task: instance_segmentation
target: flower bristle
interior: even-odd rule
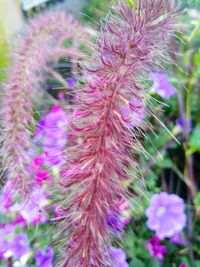
[[[141,81],[151,71],[158,68],[162,60],[167,54],[167,43],[173,30],[175,13],[171,1],[161,0],[137,0],[134,9],[127,1],[119,2],[112,11],[101,23],[101,28],[97,40],[97,47],[93,58],[95,63],[91,69],[86,68],[87,72],[90,77],[86,82],[86,86],[77,90],[75,109],[72,119],[71,125],[79,141],[76,145],[66,150],[68,161],[62,179],[63,194],[67,196],[61,204],[60,214],[61,226],[60,237],[63,242],[67,242],[62,251],[62,258],[58,266],[67,267],[97,267],[114,266],[110,258],[109,249],[111,238],[111,233],[107,223],[107,217],[115,208],[120,198],[126,198],[127,190],[123,183],[124,179],[131,179],[129,167],[137,166],[137,163],[131,154],[131,149],[140,150],[142,146],[138,140],[138,128],[143,127],[141,119],[134,121],[135,117],[145,104],[145,100],[148,96]],[[124,104],[133,116],[124,116]]]
[[[0,153],[6,176],[12,181],[13,187],[25,197],[30,194],[31,182],[31,176],[26,167],[30,164],[30,158],[28,150],[30,149],[32,133],[29,126],[34,124],[33,115],[33,103],[38,101],[36,92],[41,88],[40,82],[43,80],[43,74],[48,71],[47,63],[53,60],[58,60],[60,56],[71,57],[75,60],[82,56],[78,48],[71,46],[64,49],[62,46],[64,39],[74,39],[76,44],[86,40],[88,36],[81,24],[75,20],[72,16],[64,11],[48,11],[33,18],[24,29],[22,33],[15,42],[15,47],[11,55],[11,65],[7,72],[7,81],[2,85],[3,89],[3,93],[1,97],[1,142],[2,144]]]

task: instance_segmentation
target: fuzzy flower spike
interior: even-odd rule
[[[85,87],[76,92],[77,101],[75,110],[72,120],[72,127],[80,142],[66,151],[69,157],[62,183],[63,190],[67,195],[61,210],[60,219],[65,218],[61,223],[62,228],[61,232],[62,242],[68,241],[64,248],[59,266],[66,267],[98,267],[115,266],[109,251],[111,232],[107,223],[107,219],[110,213],[115,210],[120,198],[124,198],[127,192],[123,185],[123,180],[131,177],[130,172],[127,167],[136,165],[131,155],[131,147],[137,148],[141,147],[137,140],[138,129],[141,125],[141,113],[144,107],[145,92],[139,81],[160,64],[160,59],[166,56],[167,44],[170,34],[173,30],[173,23],[174,15],[171,1],[161,0],[137,0],[133,6],[126,1],[120,2],[101,24],[101,29],[97,39],[96,51],[93,56],[94,60],[93,69],[87,69],[90,76]]]
[[[71,39],[77,43],[87,39],[85,29],[70,15],[62,11],[52,12],[50,11],[34,18],[25,28],[16,42],[14,51],[12,55],[12,63],[7,75],[9,80],[3,86],[4,91],[1,102],[1,124],[2,128],[1,135],[1,140],[2,144],[0,154],[7,177],[11,180],[16,190],[25,196],[29,194],[30,186],[30,175],[27,170],[27,167],[30,163],[30,157],[27,151],[30,147],[31,140],[30,139],[31,135],[30,126],[33,122],[32,113],[32,102],[36,100],[36,92],[43,77],[44,72],[47,71],[47,63],[52,60],[57,60],[61,55],[73,58],[81,56],[77,48],[70,47],[65,49],[62,48],[63,39]]]

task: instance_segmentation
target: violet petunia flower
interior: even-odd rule
[[[152,198],[150,202],[150,205],[146,211],[146,215],[148,219],[147,224],[148,228],[151,230],[155,231],[156,234],[160,239],[169,238],[171,237],[178,232],[179,232],[185,227],[186,223],[186,216],[184,212],[185,207],[184,204],[183,199],[182,199],[178,196],[174,194],[169,194],[165,192],[160,192],[162,193],[155,194]]]
[[[76,79],[73,77],[71,77],[67,79],[67,84],[69,88],[73,88],[76,82]]]
[[[122,231],[124,227],[124,223],[122,221],[120,216],[118,212],[114,211],[115,212],[111,212],[108,216],[107,219],[107,223],[110,228],[111,228],[114,233],[118,233],[122,232]]]
[[[15,236],[12,241],[11,252],[12,250],[12,255],[15,259],[19,259],[24,255],[28,254],[30,249],[29,246],[29,241],[27,235],[24,233],[20,233]]]
[[[151,237],[148,241],[147,239],[146,246],[146,247],[152,257],[156,258],[160,260],[163,260],[164,257],[167,252],[167,247],[160,244],[160,239],[156,236]]]
[[[111,212],[110,213],[107,218],[107,222],[108,226],[112,229],[114,233],[120,233],[126,225],[130,223],[131,219],[130,213],[131,209],[131,208],[127,201],[123,198],[121,198],[118,205],[117,205],[115,210]]]
[[[16,229],[14,225],[10,224],[5,224],[0,230],[0,258],[5,259],[3,258],[12,257],[16,259],[20,259],[20,258],[28,253],[29,253],[30,248],[29,247],[29,241],[27,236],[25,233],[21,233],[17,234],[15,232]]]
[[[51,110],[45,117],[41,119],[39,123],[36,131],[35,134],[34,142],[38,144],[42,147],[45,157],[45,161],[50,165],[58,165],[62,164],[62,154],[67,141],[67,132],[68,118],[65,111],[59,106],[57,105],[58,106],[53,106]]]
[[[191,118],[188,118],[184,120],[183,118],[179,117],[176,121],[176,125],[180,127],[183,132],[186,127],[186,121],[188,125],[187,125],[189,132],[191,132],[193,128]]]
[[[170,239],[170,243],[175,244],[183,245],[187,245],[187,241],[184,236],[182,232],[177,232],[179,233],[175,233]]]
[[[123,249],[120,248],[110,247],[109,252],[110,250],[110,257],[112,261],[113,265],[113,267],[127,267],[129,266],[126,260],[126,255]]]
[[[38,250],[35,256],[35,260],[37,265],[37,267],[53,267],[53,263],[54,253],[52,248],[48,246],[43,249]]]
[[[2,225],[0,229],[0,259],[4,259],[5,257],[5,253],[9,251],[12,245],[12,240],[15,234],[15,229],[17,228],[11,224],[5,223],[7,224]]]
[[[162,98],[167,99],[168,99],[176,93],[176,89],[172,86],[166,73],[164,73],[154,72],[150,74],[150,79],[154,82],[153,87],[153,91],[162,97]]]

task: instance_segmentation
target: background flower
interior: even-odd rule
[[[186,223],[186,216],[184,212],[185,207],[184,204],[183,200],[178,196],[173,194],[169,194],[165,192],[160,192],[162,193],[155,194],[152,198],[150,202],[150,205],[146,211],[146,215],[148,218],[147,224],[148,228],[154,231],[155,231],[157,236],[162,239],[166,237],[171,237],[178,232],[179,232],[185,227]]]
[[[123,249],[120,248],[110,247],[110,250],[109,248],[111,259],[112,259],[113,267],[127,267],[129,266],[127,262],[126,261],[126,255]]]
[[[167,247],[160,244],[160,240],[157,236],[153,236],[153,237],[148,240],[147,239],[146,246],[147,248],[152,257],[154,257],[160,260],[163,260],[164,257],[167,252]]]
[[[154,72],[150,74],[150,79],[154,82],[153,87],[153,91],[162,97],[162,98],[167,99],[174,95],[176,93],[176,89],[172,86],[166,73],[164,73]]]
[[[51,110],[46,116],[42,118],[38,124],[37,130],[36,130],[35,134],[34,143],[40,145],[43,150],[44,154],[44,160],[47,164],[52,165],[60,165],[63,163],[62,154],[67,141],[67,132],[68,118],[66,113],[58,104],[57,106],[53,106]]]
[[[48,246],[43,249],[40,249],[36,252],[35,259],[37,266],[38,267],[52,267],[53,265],[53,261],[54,253],[52,248]]]

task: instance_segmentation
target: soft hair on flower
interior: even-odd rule
[[[1,125],[2,129],[1,140],[2,146],[0,152],[3,166],[6,171],[6,175],[12,182],[16,190],[26,196],[29,194],[31,180],[27,168],[30,162],[30,157],[28,151],[31,142],[30,138],[31,134],[30,126],[33,122],[32,102],[37,98],[35,93],[39,88],[40,82],[43,78],[42,74],[46,71],[48,71],[47,64],[50,60],[58,59],[61,56],[70,57],[76,59],[82,56],[77,47],[71,47],[63,48],[62,44],[65,39],[72,39],[76,45],[87,40],[87,35],[84,28],[70,15],[62,11],[53,12],[49,11],[33,18],[16,41],[14,50],[11,56],[11,66],[7,72],[8,80],[2,85],[4,90],[1,100]]]
[[[137,165],[131,154],[132,148],[140,150],[142,146],[138,140],[138,127],[142,127],[141,119],[144,108],[146,95],[143,84],[141,81],[151,70],[159,67],[161,60],[165,58],[169,37],[173,30],[174,8],[170,0],[137,0],[132,6],[128,0],[119,2],[102,22],[97,41],[96,50],[93,57],[94,63],[91,69],[86,68],[87,76],[86,86],[79,88],[76,95],[77,101],[72,119],[72,127],[78,139],[78,144],[66,150],[68,157],[62,179],[63,194],[66,193],[66,198],[61,204],[60,215],[61,227],[60,236],[62,242],[68,242],[63,246],[62,259],[56,266],[68,267],[100,267],[113,266],[110,256],[109,249],[111,238],[110,230],[107,224],[107,217],[116,207],[120,198],[126,197],[127,193],[123,183],[124,179],[130,179],[133,174],[129,169]]]

